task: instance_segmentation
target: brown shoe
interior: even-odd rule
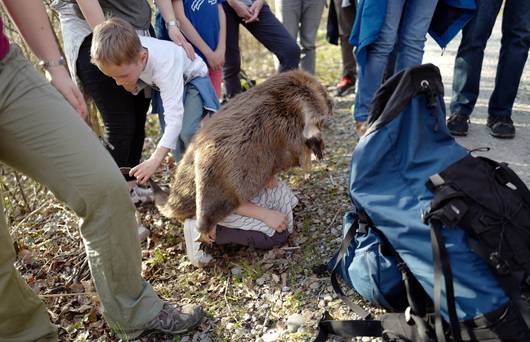
[[[197,326],[202,321],[203,315],[202,308],[198,305],[191,304],[180,306],[171,303],[165,302],[160,313],[143,327],[135,332],[127,333],[127,338],[130,339],[138,338],[145,333],[152,332],[161,332],[174,335],[186,332]]]

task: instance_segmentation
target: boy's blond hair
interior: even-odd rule
[[[133,27],[123,19],[115,17],[107,20],[97,25],[93,32],[92,44],[90,54],[92,63],[98,65],[106,64],[119,66],[125,64],[129,64],[136,63],[142,50],[142,46],[137,33]]]

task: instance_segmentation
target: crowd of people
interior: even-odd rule
[[[29,175],[45,185],[83,219],[80,228],[95,286],[100,297],[105,319],[130,339],[152,329],[174,335],[189,330],[201,322],[202,310],[198,305],[177,305],[162,300],[141,276],[140,228],[146,229],[136,220],[135,207],[153,201],[153,189],[143,186],[164,162],[180,160],[202,121],[220,109],[220,99],[227,101],[242,92],[239,32],[241,24],[278,59],[278,72],[300,68],[312,74],[316,72],[316,39],[326,0],[275,0],[275,14],[264,0],[155,0],[157,10],[153,27],[151,5],[144,0],[57,0],[53,5],[60,18],[64,58],[56,41],[42,1],[2,0],[2,4],[52,81],[46,81],[22,55],[19,48],[9,42],[0,24],[0,160]],[[336,97],[356,91],[352,122],[360,136],[364,133],[372,99],[386,76],[421,63],[426,36],[437,16],[437,8],[444,0],[331,0],[328,9],[328,42],[341,45],[342,71],[336,86]],[[470,116],[477,100],[484,50],[503,0],[479,1],[459,0],[467,11],[449,39],[463,28],[463,34],[456,58],[448,128],[453,135],[467,135]],[[487,125],[495,138],[513,138],[515,134],[511,113],[530,45],[530,2],[507,0],[504,4],[501,48],[494,90],[489,103]],[[215,238],[218,244],[234,243],[259,248],[270,248],[284,244],[293,228],[293,209],[298,200],[284,182],[271,179],[265,189],[250,202],[244,204],[221,223]],[[0,335],[12,341],[56,340],[57,331],[50,321],[43,303],[28,287],[13,265],[16,257],[3,211],[0,206]],[[146,160],[141,160],[144,144],[146,119],[150,106],[160,119],[161,136],[156,148]],[[194,219],[183,223],[187,254],[192,264],[203,265],[212,261],[195,240]],[[83,120],[88,114],[85,98],[94,102],[104,122],[106,145],[102,145]],[[276,198],[274,204],[263,199]]]

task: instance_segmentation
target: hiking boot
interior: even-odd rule
[[[366,121],[355,121],[355,129],[358,136],[360,138],[363,136],[367,129],[366,125]]]
[[[196,241],[199,237],[199,233],[196,228],[196,219],[186,219],[184,223],[184,233],[186,248],[187,255],[190,262],[195,266],[199,267],[207,265],[213,258],[212,256],[201,250],[201,241]]]
[[[355,81],[350,78],[346,76],[343,76],[340,80],[336,86],[336,96],[340,97],[346,95],[346,94],[355,92]]]
[[[130,196],[133,203],[136,207],[137,207],[155,202],[154,201],[154,192],[152,188],[143,188],[138,186],[134,186],[134,187],[130,189]]]
[[[514,138],[515,134],[515,128],[513,122],[509,116],[500,116],[490,115],[487,122],[487,126],[490,130],[491,135],[497,138],[509,139]]]
[[[447,127],[451,135],[456,136],[467,136],[469,127],[469,117],[458,113],[453,113],[447,120]]]
[[[180,306],[168,302],[164,302],[163,307],[160,313],[143,327],[137,331],[127,334],[128,339],[134,339],[148,332],[161,332],[174,335],[183,333],[189,331],[200,323],[203,317],[203,311],[200,306],[191,304]]]

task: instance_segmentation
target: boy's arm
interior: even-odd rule
[[[187,42],[182,33],[179,27],[173,25],[168,27],[168,34],[171,40],[178,45],[182,47],[185,51],[188,57],[193,60],[195,57],[195,53],[193,48],[191,44]],[[172,5],[171,0],[155,0],[155,3],[159,9],[162,16],[165,22],[167,23],[176,19]]]
[[[104,14],[102,9],[98,1],[90,0],[76,0],[87,22],[92,29],[92,30],[100,23],[104,22],[105,20]]]
[[[216,50],[216,52],[220,53],[223,57],[223,65],[224,63],[224,59],[226,48],[226,16],[222,5],[218,3],[219,16],[220,24],[220,28],[218,40],[218,44]]]
[[[202,52],[206,58],[209,65],[214,68],[218,67],[219,62],[214,54],[214,52],[201,37],[193,25],[186,16],[185,14],[183,2],[182,0],[173,0],[173,6],[175,14],[181,25],[182,31],[186,37],[186,38]]]
[[[44,6],[41,0],[2,0],[3,5],[16,25],[27,44],[39,59],[45,61],[57,61],[62,56],[59,49]],[[79,90],[73,82],[65,65],[59,65],[48,68],[48,72],[51,79],[51,83],[80,114],[83,118],[87,116],[87,110],[85,101]]]
[[[281,232],[287,229],[288,223],[288,219],[286,215],[278,211],[261,207],[255,204],[250,202],[246,202],[239,206],[234,212],[239,215],[254,218],[263,222],[276,231]]]

